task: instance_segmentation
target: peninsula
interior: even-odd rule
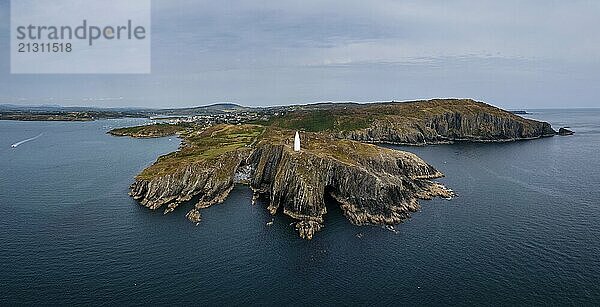
[[[311,239],[316,231],[320,230],[327,210],[324,199],[327,194],[334,199],[350,222],[357,225],[394,225],[403,221],[420,208],[419,201],[436,197],[451,198],[454,193],[434,180],[445,175],[414,154],[380,147],[370,143],[396,143],[416,145],[447,143],[459,141],[490,142],[504,142],[552,136],[557,133],[547,123],[526,119],[486,104],[467,99],[440,99],[426,101],[361,104],[322,104],[295,106],[286,112],[272,112],[266,117],[233,125],[224,123],[208,125],[201,123],[182,122],[171,124],[159,124],[110,130],[112,135],[139,137],[159,137],[167,135],[177,135],[183,140],[179,150],[161,157],[137,176],[130,189],[130,195],[152,211],[163,207],[166,215],[183,203],[192,201],[195,205],[186,216],[195,223],[201,222],[201,209],[222,202],[237,182],[249,185],[257,197],[268,198],[268,209],[272,215],[281,212],[296,220],[296,228],[302,238]],[[299,130],[302,146],[299,151],[294,150],[294,137]]]

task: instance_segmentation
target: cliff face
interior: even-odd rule
[[[427,101],[376,103],[340,107],[333,105],[316,109],[303,109],[289,113],[282,117],[273,119],[271,124],[281,127],[323,132],[334,136],[363,142],[386,143],[396,143],[414,145],[420,145],[440,143],[449,143],[455,141],[498,142],[538,138],[557,134],[548,123],[527,119],[484,103],[468,99],[436,99]]]
[[[365,142],[397,143],[402,144],[419,145],[443,143],[450,143],[456,141],[493,142],[511,141],[552,136],[557,134],[548,123],[509,116],[501,116],[482,112],[478,113],[472,113],[448,112],[420,120],[400,120],[392,118],[378,119],[373,121],[368,128],[349,131],[343,131],[336,133],[337,137],[350,139]]]
[[[409,153],[380,149],[379,155],[366,155],[349,163],[330,156],[323,156],[310,150],[295,152],[287,145],[265,145],[255,151],[250,159],[256,166],[251,186],[256,192],[269,195],[270,204],[268,208],[273,215],[281,207],[285,214],[300,221],[296,225],[301,237],[309,239],[320,229],[327,210],[324,200],[326,194],[331,195],[339,204],[344,215],[355,225],[373,224],[378,225],[392,225],[397,224],[408,218],[410,213],[420,209],[418,199],[430,199],[434,197],[450,197],[452,192],[429,180],[444,176],[415,155]],[[360,147],[369,145],[359,144]]]
[[[183,144],[178,151],[159,157],[155,163],[140,173],[130,188],[130,195],[143,205],[153,210],[166,206],[165,213],[171,212],[181,203],[197,199],[196,208],[203,208],[222,201],[226,198],[234,185],[238,168],[251,152],[251,145],[265,128],[253,125],[236,126],[220,125],[198,131],[192,131],[182,134]]]
[[[338,202],[345,216],[356,225],[372,224],[381,225],[393,225],[401,222],[420,207],[417,199],[430,199],[437,196],[450,197],[453,193],[431,180],[444,175],[413,154],[378,147],[347,140],[339,140],[325,135],[309,133],[303,134],[303,149],[299,152],[293,151],[292,142],[293,132],[276,129],[268,129],[249,145],[222,152],[207,159],[201,154],[194,162],[182,163],[172,162],[189,154],[186,145],[177,153],[161,157],[155,164],[140,174],[132,185],[130,194],[143,205],[153,210],[166,206],[164,213],[172,212],[179,204],[192,200],[198,201],[195,206],[188,214],[188,218],[197,223],[202,218],[198,210],[223,201],[237,181],[247,181],[256,194],[268,197],[269,201],[268,209],[273,215],[281,208],[283,213],[297,220],[296,227],[301,237],[309,239],[322,227],[323,217],[327,212],[325,196],[330,195]],[[244,126],[234,126],[237,130]],[[230,131],[237,135],[239,131]]]
[[[248,153],[247,149],[224,154],[208,161],[201,161],[173,169],[169,173],[149,178],[138,177],[130,188],[130,195],[144,206],[154,210],[166,205],[165,214],[171,212],[181,203],[197,198],[196,208],[204,208],[224,200],[234,186],[234,176],[239,165]]]
[[[198,223],[201,219],[201,209],[223,201],[237,182],[249,184],[256,194],[269,198],[268,210],[274,215],[279,211],[297,220],[296,227],[301,237],[311,239],[316,231],[320,230],[328,210],[324,200],[328,195],[337,201],[344,215],[354,224],[394,225],[408,218],[410,213],[419,209],[419,200],[452,196],[452,192],[432,180],[444,175],[414,154],[378,147],[367,142],[386,142],[412,144],[444,143],[463,140],[467,141],[490,142],[520,140],[554,135],[555,131],[546,123],[526,119],[483,103],[470,100],[447,99],[404,103],[383,103],[342,107],[321,107],[317,110],[302,109],[277,117],[267,125],[218,125],[207,128],[196,126],[175,127],[160,125],[125,128],[117,130],[116,135],[149,136],[179,133],[184,145],[176,152],[163,156],[137,176],[131,187],[131,195],[143,205],[153,210],[165,207],[165,214],[171,212],[181,203],[193,200],[197,202],[187,216],[191,221]],[[315,131],[302,133],[302,150],[293,151],[294,130]]]

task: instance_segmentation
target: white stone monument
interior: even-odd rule
[[[300,139],[299,134],[296,130],[296,132],[294,140],[294,151],[299,152],[301,147],[300,144]]]

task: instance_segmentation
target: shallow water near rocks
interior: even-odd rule
[[[359,227],[351,225],[332,202],[323,228],[311,242],[299,239],[289,218],[278,214],[272,221],[262,201],[252,205],[250,190],[239,184],[224,203],[202,211],[202,222],[197,226],[185,219],[189,204],[168,215],[142,208],[126,195],[135,175],[162,154],[175,150],[179,144],[175,138],[147,139],[118,138],[104,134],[111,127],[133,125],[143,120],[107,120],[85,123],[20,122],[0,121],[0,286],[0,304],[122,304],[126,305],[195,303],[202,304],[410,304],[431,305],[454,304],[515,304],[552,305],[600,303],[600,200],[600,155],[600,110],[535,110],[528,117],[549,121],[554,127],[569,126],[577,133],[573,136],[500,144],[461,144],[420,147],[390,147],[414,152],[447,175],[441,181],[459,195],[452,200],[422,201],[422,210],[392,231],[379,227]],[[11,149],[11,145],[42,133],[41,137]]]

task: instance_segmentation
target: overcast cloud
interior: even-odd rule
[[[470,97],[508,108],[565,107],[599,107],[596,96],[600,86],[600,1],[347,1],[221,1],[157,0],[152,2],[152,75],[11,75],[9,64],[9,0],[0,0],[0,103],[165,107],[203,105],[226,101],[249,105],[276,105],[322,101],[373,101],[444,97]]]

